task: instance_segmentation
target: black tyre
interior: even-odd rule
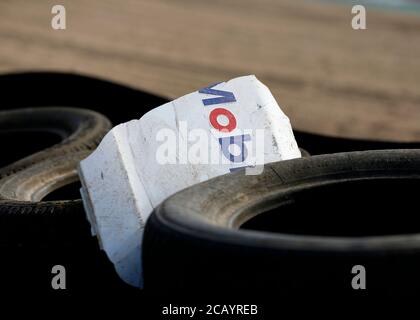
[[[304,156],[312,155],[329,154],[336,153],[357,151],[376,150],[403,149],[420,149],[420,141],[414,141],[410,142],[398,141],[374,140],[366,139],[356,139],[325,135],[309,132],[297,130],[294,130],[294,135],[299,147],[303,148],[308,153]]]
[[[146,289],[164,292],[202,293],[215,291],[221,294],[234,290],[242,293],[279,295],[332,294],[364,294],[352,288],[352,267],[361,265],[366,269],[368,293],[416,294],[420,286],[420,227],[418,220],[420,177],[420,152],[415,150],[383,151],[356,152],[318,156],[269,164],[261,175],[247,177],[242,171],[213,179],[184,190],[164,201],[149,218],[144,233],[143,258]]]
[[[27,72],[25,73],[15,73],[0,75],[0,87],[2,90],[0,97],[0,110],[9,109],[33,107],[56,106],[69,106],[81,108],[85,108],[99,112],[109,118],[114,125],[134,119],[138,119],[144,114],[154,108],[168,102],[168,99],[143,91],[113,82],[84,75],[67,73],[53,72]]]
[[[40,143],[38,133],[48,134],[57,136],[60,142],[5,166],[0,169],[0,245],[34,245],[47,244],[52,246],[67,241],[73,241],[79,237],[85,238],[90,235],[79,229],[88,230],[83,207],[81,200],[70,200],[42,201],[48,194],[61,187],[78,181],[77,170],[78,163],[92,152],[112,125],[107,118],[95,112],[83,109],[56,107],[49,108],[23,109],[4,111],[0,111],[0,136],[5,133],[13,142],[13,135],[19,133],[26,132],[26,138],[29,145],[36,145]],[[6,158],[14,157],[15,150],[25,149],[23,145],[16,145],[11,149],[3,149]]]
[[[50,175],[44,190],[40,184],[35,188],[24,181],[23,174],[18,177],[19,183],[8,181],[33,200],[27,201],[7,199],[0,204],[0,250],[3,262],[0,267],[0,280],[2,291],[30,291],[51,290],[51,267],[59,263],[66,267],[68,279],[67,287],[71,292],[75,289],[85,293],[92,291],[96,293],[110,290],[123,289],[130,292],[130,287],[120,280],[106,254],[100,250],[96,237],[92,237],[80,197],[77,181],[71,182],[75,177],[71,168],[79,160],[93,150],[77,143],[71,145],[76,147],[71,150],[64,146],[64,157],[48,164],[43,163],[28,169],[27,173],[36,171],[38,176],[49,173],[45,169],[53,169],[56,179]],[[0,75],[0,86],[2,90],[0,97],[0,111],[13,109],[69,106],[97,111],[109,118],[114,125],[138,118],[155,107],[168,102],[165,98],[112,82],[84,75],[54,72],[26,72]],[[64,138],[61,124],[69,119],[64,117],[46,123],[42,130],[27,130],[20,122],[18,131],[7,120],[0,127],[0,136],[2,151],[0,155],[0,168],[61,142]],[[57,173],[61,170],[71,173],[65,183],[70,183],[60,187],[56,182],[63,184],[64,180]],[[97,113],[89,111],[87,113],[97,128]],[[88,122],[88,136],[92,137],[92,122]],[[58,127],[58,132],[51,132],[51,127]],[[6,122],[10,130],[1,129]],[[4,190],[3,195],[10,194],[11,189]],[[31,121],[26,121],[30,128],[33,122],[30,115]],[[38,117],[37,121],[47,119]],[[94,142],[89,138],[84,141]],[[81,142],[79,134],[76,139]]]

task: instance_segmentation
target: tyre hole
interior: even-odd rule
[[[240,228],[254,230],[299,235],[355,237],[420,233],[420,226],[418,222],[420,179],[405,179],[401,178],[389,179],[377,179],[356,180],[312,187],[295,193],[291,197],[291,201],[279,207],[261,213],[242,224]]]
[[[2,149],[0,160],[0,167],[3,167],[28,156],[59,143],[62,139],[60,135],[54,132],[38,130],[0,130],[0,145]]]
[[[81,197],[80,192],[81,184],[79,180],[74,182],[73,182],[56,189],[55,190],[51,192],[42,199],[42,201],[48,201],[67,200],[73,200],[80,199]]]

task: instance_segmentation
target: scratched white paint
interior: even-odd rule
[[[180,190],[210,178],[229,173],[231,168],[255,165],[255,159],[247,159],[242,163],[214,164],[173,164],[161,165],[156,160],[156,152],[160,144],[155,138],[160,129],[168,128],[178,132],[181,123],[186,122],[189,130],[201,128],[209,132],[211,138],[218,144],[218,138],[240,134],[242,129],[261,129],[264,134],[264,163],[301,157],[300,152],[293,135],[289,119],[281,110],[268,88],[253,76],[245,76],[215,85],[212,89],[233,93],[236,101],[204,106],[203,99],[217,98],[217,95],[201,93],[197,91],[184,96],[150,111],[141,118],[114,127],[105,137],[96,150],[86,159],[80,163],[79,173],[82,181],[82,197],[93,234],[97,235],[101,246],[115,266],[116,270],[122,279],[131,285],[143,287],[141,264],[141,250],[143,229],[146,221],[153,209],[169,196]],[[237,122],[236,128],[230,132],[219,132],[213,128],[209,120],[209,113],[216,108],[224,108],[233,113]],[[251,141],[245,143],[245,147],[257,139],[255,134],[251,132]],[[212,151],[223,157],[220,148]],[[182,151],[178,151],[178,157],[187,156]],[[191,142],[186,141],[189,146]]]

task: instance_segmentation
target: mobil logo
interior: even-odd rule
[[[232,103],[236,103],[237,101],[234,93],[230,91],[220,90],[214,88],[221,83],[216,83],[198,91],[199,93],[214,96],[212,97],[207,97],[202,99],[203,106],[209,109],[209,121],[212,127],[223,135],[218,140],[224,157],[233,163],[242,163],[247,159],[248,153],[245,143],[246,142],[251,140],[251,135],[247,134],[235,135],[228,134],[237,128],[238,122],[236,116],[231,110],[227,109],[228,105]],[[233,154],[230,146],[235,145],[239,148],[240,152]],[[231,168],[230,171],[233,171],[240,168]]]

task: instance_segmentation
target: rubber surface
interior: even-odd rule
[[[33,291],[37,294],[43,290],[51,290],[51,267],[59,263],[66,267],[68,282],[68,289],[73,292],[85,293],[122,292],[131,292],[132,288],[119,279],[112,264],[100,248],[96,237],[92,237],[81,201],[65,201],[65,206],[59,207],[57,201],[52,208],[49,203],[26,202],[27,209],[17,215],[13,213],[16,209],[9,200],[7,210],[0,215],[0,252],[2,259],[0,266],[0,281],[3,291],[20,293]],[[54,72],[26,72],[0,75],[0,111],[14,109],[65,106],[84,108],[99,112],[111,120],[114,125],[137,118],[154,108],[169,101],[156,95],[106,80],[77,74]],[[59,143],[62,139],[60,135],[30,130],[31,139],[27,139],[29,131],[13,130],[0,132],[2,150],[0,154],[0,168],[54,144]],[[69,193],[66,186],[49,193],[44,199],[58,200],[63,199],[76,199],[81,197],[73,187]],[[10,224],[11,216],[14,222]]]
[[[12,163],[0,169],[0,245],[38,245],[42,243],[50,245],[62,244],[67,241],[73,241],[84,234],[81,229],[87,231],[87,224],[81,200],[41,201],[48,194],[58,188],[78,180],[76,168],[79,162],[91,153],[111,127],[109,120],[103,116],[93,111],[83,109],[60,107],[51,107],[47,108],[30,108],[4,111],[0,111],[0,133],[5,132],[9,133],[14,131],[47,132],[59,136],[61,142]],[[5,154],[14,150],[4,150]],[[33,145],[38,141],[32,141]]]
[[[52,72],[27,72],[25,73],[15,73],[0,75],[0,87],[2,90],[0,97],[0,110],[9,109],[33,107],[56,106],[69,106],[88,109],[99,112],[107,117],[115,125],[134,119],[138,119],[144,114],[152,109],[169,101],[166,98],[113,82],[85,75],[68,73]]]
[[[350,282],[354,276],[351,272],[353,265],[364,265],[368,274],[367,286],[370,292],[385,294],[392,292],[398,295],[415,294],[420,284],[420,228],[417,222],[418,192],[420,185],[420,152],[415,150],[389,150],[345,153],[312,157],[286,161],[266,165],[263,174],[256,176],[246,176],[243,171],[213,179],[184,190],[164,201],[149,218],[145,228],[143,252],[145,288],[159,292],[216,292],[220,294],[232,291],[257,295],[274,292],[276,296],[287,295],[354,293]]]
[[[337,137],[296,130],[294,130],[294,135],[299,147],[304,149],[311,155],[329,154],[336,153],[356,151],[377,150],[404,149],[420,149],[420,142],[418,141],[405,142],[401,141],[393,141],[361,139],[357,139]]]

